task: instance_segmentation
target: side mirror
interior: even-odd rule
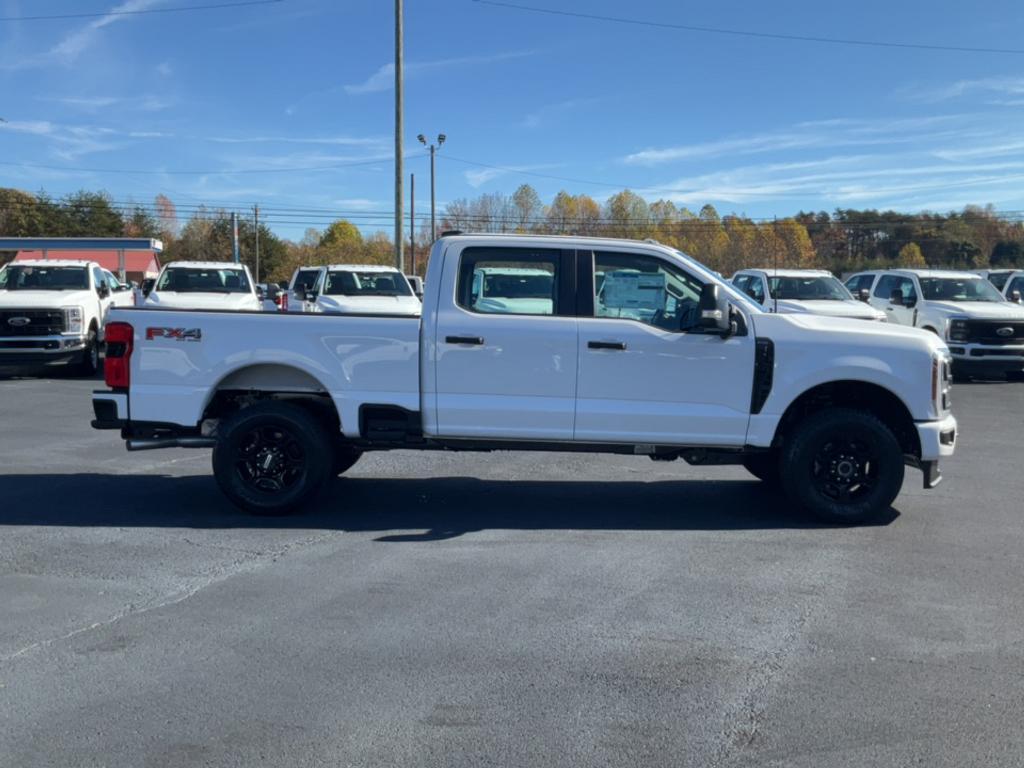
[[[917,303],[917,299],[916,295],[912,295],[904,301],[904,306],[907,308],[913,308]]]
[[[700,319],[699,326],[706,331],[719,333],[725,338],[732,334],[733,326],[729,313],[729,306],[727,301],[720,296],[718,284],[708,283],[703,285],[699,302]]]
[[[152,290],[155,284],[155,279],[151,278],[147,278],[142,281],[141,287],[141,291],[144,297],[148,297]]]
[[[1013,290],[1010,297],[1011,301],[1018,304],[1022,303],[1022,295],[1020,290]]]
[[[869,289],[863,288],[858,291],[857,296],[859,300],[863,302],[868,303],[870,299],[870,293]]]
[[[896,306],[904,306],[904,300],[902,291],[898,290],[892,290],[890,297],[890,303]]]
[[[304,300],[311,303],[316,301],[318,296],[316,291],[311,289],[304,292]]]
[[[97,288],[97,292],[100,298],[106,298],[110,296],[111,292],[110,288],[107,282],[105,281],[100,282]]]

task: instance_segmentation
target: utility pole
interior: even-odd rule
[[[415,178],[414,173],[410,175],[410,250],[411,272],[414,276],[416,273],[415,240]]]
[[[239,237],[238,220],[238,213],[233,210],[231,214],[232,230],[232,248],[233,260],[236,264],[240,262]]]
[[[403,203],[404,203],[403,182],[404,171],[403,164],[403,12],[403,0],[395,0],[395,153],[395,259],[398,270],[404,273]]]
[[[259,235],[259,211],[258,204],[254,206],[255,243],[255,282],[259,284],[260,268]]]
[[[446,134],[438,134],[436,147],[433,143],[428,144],[424,135],[420,133],[417,137],[421,144],[428,147],[430,155],[430,175],[431,197],[431,241],[436,241],[436,223],[435,182],[435,158],[436,150],[442,146],[446,139]]]

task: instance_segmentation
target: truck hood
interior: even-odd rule
[[[917,328],[891,323],[866,323],[856,319],[815,315],[807,313],[800,314],[767,313],[754,316],[753,320],[757,335],[770,338],[791,339],[797,342],[814,341],[824,344],[837,355],[844,352],[843,346],[850,350],[870,353],[873,346],[880,351],[916,351],[929,355],[948,352],[945,342],[933,333]]]
[[[146,308],[161,309],[244,310],[258,311],[262,309],[260,301],[254,294],[246,293],[227,294],[223,293],[184,292],[164,291],[158,293],[154,291],[147,298],[144,305]]]
[[[422,303],[414,296],[322,296],[317,299],[317,311],[325,313],[354,314],[371,314],[419,316],[422,312]]]
[[[875,309],[864,302],[853,300],[797,300],[787,299],[777,301],[778,313],[787,313],[791,314],[806,313],[825,316],[873,320],[880,320],[885,318],[885,313]],[[775,300],[768,300],[768,309],[775,309]]]
[[[951,316],[958,316],[973,319],[1014,320],[1024,320],[1024,307],[1010,302],[1001,303],[993,302],[965,302],[931,301],[927,303],[928,310]]]
[[[79,306],[95,300],[95,296],[90,290],[67,290],[63,291],[51,290],[17,290],[11,291],[5,290],[0,292],[0,307],[37,308],[47,308]]]

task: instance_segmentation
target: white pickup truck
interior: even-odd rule
[[[332,476],[352,466],[364,451],[395,449],[603,451],[700,464],[741,464],[767,483],[779,483],[796,504],[829,521],[859,522],[887,510],[902,488],[905,464],[923,469],[925,488],[939,482],[939,459],[953,454],[957,427],[949,405],[949,352],[940,337],[916,329],[837,318],[767,313],[689,256],[652,242],[568,237],[449,235],[437,240],[430,255],[422,317],[118,310],[108,330],[107,391],[93,393],[94,428],[120,430],[129,450],[182,446],[213,448],[213,471],[222,490],[235,504],[255,513],[279,513],[300,508]],[[533,270],[550,275],[548,300],[495,310],[474,284],[482,270]]]
[[[27,260],[7,264],[0,278],[0,366],[72,365],[79,375],[92,376],[97,372],[108,311],[114,307],[132,307],[136,301],[131,285],[122,284],[108,271],[95,262],[74,260]]]
[[[736,272],[731,281],[736,287],[759,304],[768,312],[791,313],[805,313],[886,322],[887,318],[884,312],[870,306],[865,299],[859,300],[835,277],[829,271],[804,269],[749,269]]]
[[[899,269],[858,273],[847,279],[846,286],[856,294],[867,290],[870,303],[887,314],[890,322],[924,329],[947,341],[953,360],[954,375],[967,380],[973,376],[1002,375],[1014,380],[1024,376],[1024,308],[1008,301],[989,281],[975,273],[944,270]]]
[[[247,266],[231,262],[170,262],[164,266],[154,286],[145,298],[145,304],[148,308],[166,310],[196,309],[246,311],[263,311],[263,301],[257,294],[254,282]]]

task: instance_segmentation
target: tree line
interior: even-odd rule
[[[530,185],[522,185],[511,195],[492,193],[450,202],[440,216],[440,231],[594,235],[656,240],[685,252],[725,275],[749,266],[823,268],[839,274],[865,268],[896,266],[972,268],[1024,267],[1024,225],[987,207],[968,206],[960,212],[907,214],[890,211],[839,209],[833,212],[801,212],[789,217],[769,220],[734,214],[721,215],[709,204],[694,212],[666,200],[648,201],[629,189],[610,196],[603,204],[589,196],[561,191],[547,204]],[[163,260],[228,260],[232,258],[232,218],[229,210],[193,205],[185,216],[166,195],[158,195],[151,204],[116,204],[108,193],[82,190],[59,199],[0,187],[0,236],[75,237],[153,237],[164,241]],[[354,223],[340,218],[323,229],[309,228],[297,242],[279,237],[264,221],[259,224],[259,273],[262,280],[285,280],[299,265],[339,263],[393,263],[393,240],[382,230],[365,236]],[[238,217],[240,257],[255,273],[257,232],[251,217]],[[416,272],[423,275],[432,234],[425,224],[416,232]],[[413,243],[406,241],[407,263]]]

